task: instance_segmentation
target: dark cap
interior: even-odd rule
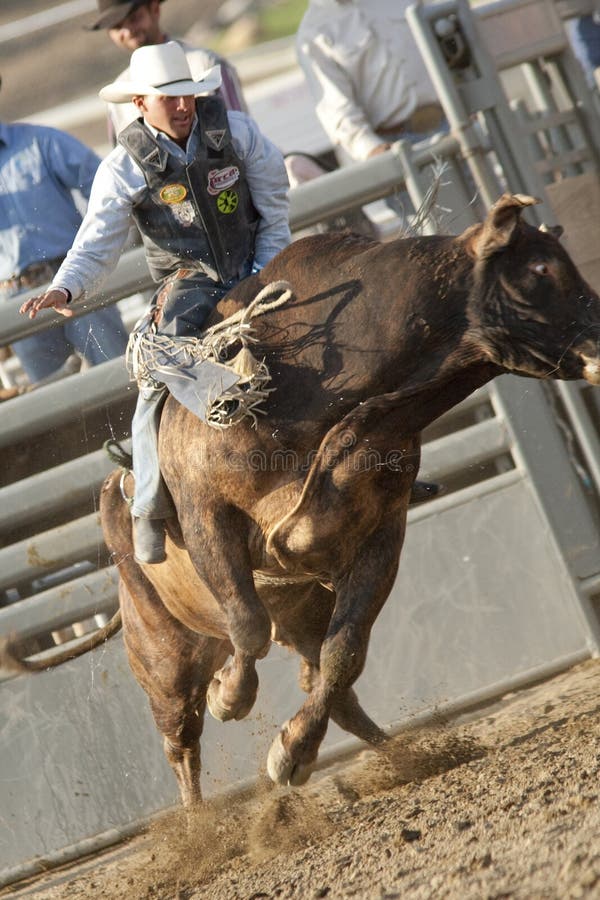
[[[115,27],[135,9],[140,6],[142,6],[149,0],[97,0],[98,11],[101,15],[89,24],[84,26],[85,29],[90,30],[109,29]]]

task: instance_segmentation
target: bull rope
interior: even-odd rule
[[[237,382],[226,390],[209,397],[206,406],[206,421],[210,426],[221,429],[230,427],[248,416],[256,426],[258,413],[265,414],[260,407],[274,388],[268,387],[271,377],[264,360],[257,360],[248,346],[257,341],[250,323],[253,318],[277,308],[290,300],[294,294],[288,281],[275,281],[265,285],[249,305],[209,328],[198,337],[175,338],[147,330],[134,331],[130,337],[126,357],[128,368],[138,383],[160,385],[160,372],[176,375],[181,371],[181,377],[186,377],[184,370],[207,360],[223,364],[234,371],[239,377]],[[230,348],[236,344],[242,345],[234,357],[229,359]]]
[[[252,574],[255,586],[276,586],[296,584],[318,583],[328,590],[335,593],[335,590],[332,583],[324,581],[315,575],[307,574],[272,574],[263,570],[253,570]]]

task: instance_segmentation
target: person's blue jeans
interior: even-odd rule
[[[132,449],[135,486],[132,515],[141,518],[163,519],[174,515],[172,500],[161,475],[158,451],[158,433],[162,408],[167,395],[167,388],[141,384],[132,424]],[[199,336],[206,320],[219,301],[241,278],[251,274],[249,265],[241,277],[237,277],[226,283],[216,283],[202,273],[195,272],[183,278],[168,278],[155,293],[151,309],[155,309],[156,332],[180,337]],[[157,302],[158,298],[163,301],[159,309]]]
[[[600,66],[600,24],[597,15],[587,15],[572,20],[567,23],[567,28],[572,45],[574,53],[584,70],[589,85],[594,87],[594,70]]]
[[[133,468],[135,481],[134,498],[131,511],[135,517],[165,519],[174,514],[172,501],[161,474],[158,453],[158,432],[161,412],[168,392],[165,387],[155,387],[141,383],[131,428]]]
[[[31,383],[39,381],[59,370],[73,353],[77,352],[92,366],[125,354],[128,336],[118,310],[115,306],[110,306],[76,319],[69,320],[48,330],[17,341],[12,344],[12,349]]]

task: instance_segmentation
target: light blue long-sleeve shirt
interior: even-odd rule
[[[94,292],[116,266],[133,221],[132,208],[146,187],[144,176],[138,165],[122,146],[117,146],[100,165],[92,189],[87,212],[71,250],[55,277],[52,286],[68,288],[74,298]],[[288,180],[282,154],[259,130],[253,119],[238,111],[228,111],[234,149],[245,164],[247,180],[254,205],[260,216],[255,242],[254,262],[262,267],[291,240],[288,219]],[[193,161],[197,147],[197,136],[193,127],[185,151],[163,133],[150,129],[167,150],[182,160]]]
[[[100,161],[99,157],[83,144],[68,134],[49,127],[18,123],[12,124],[0,123],[0,281],[21,273],[30,264],[65,256],[82,221],[81,215],[72,194],[77,189],[85,199],[89,198],[93,180]]]

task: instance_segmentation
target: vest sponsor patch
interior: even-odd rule
[[[238,207],[239,201],[239,197],[236,191],[230,190],[224,190],[217,196],[217,208],[221,213],[228,214],[235,212]]]
[[[224,142],[226,131],[225,129],[214,129],[210,130],[208,128],[205,132],[205,136],[208,144],[217,150],[220,150]]]
[[[189,200],[182,203],[172,205],[170,211],[179,224],[185,227],[189,227],[194,223],[195,217],[195,212],[193,204]]]
[[[236,166],[228,166],[222,169],[213,169],[208,172],[208,183],[207,187],[208,193],[214,196],[218,195],[227,188],[229,188],[238,181],[240,173]]]
[[[177,183],[166,185],[161,189],[159,196],[162,201],[167,204],[177,204],[182,202],[187,195],[187,189],[183,184]]]

